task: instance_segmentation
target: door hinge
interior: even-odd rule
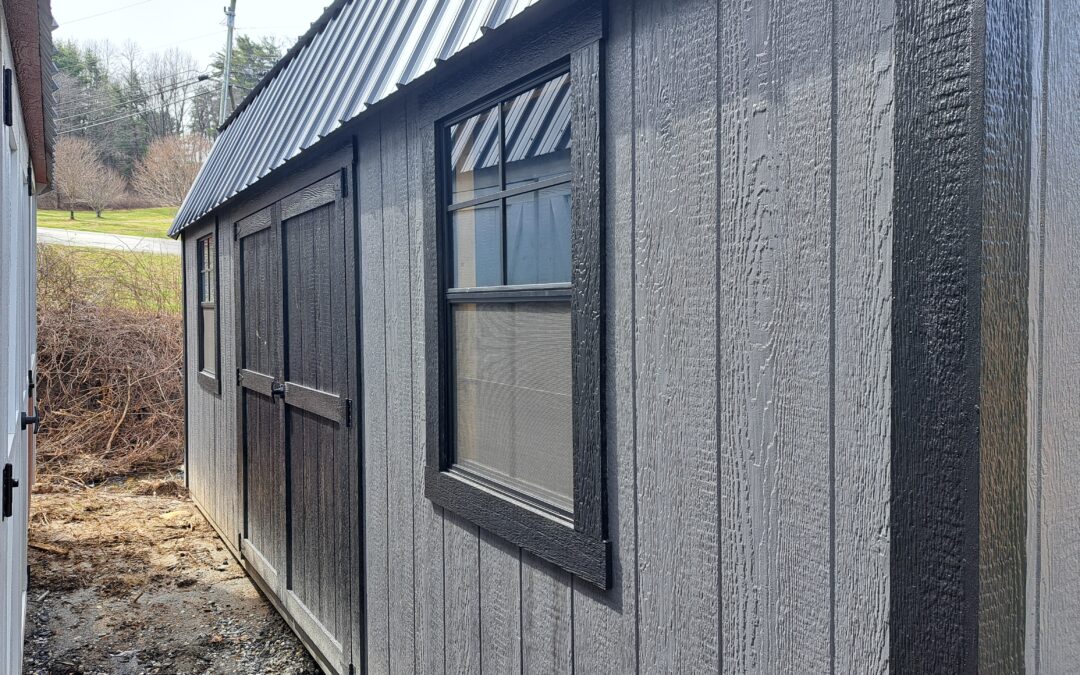
[[[236,386],[241,386],[242,382],[242,378],[241,369],[237,367],[236,372]]]
[[[27,190],[28,196],[33,197],[35,193],[35,187],[33,177],[32,169],[32,165],[28,162],[27,169],[27,174],[26,178],[27,182]]]
[[[4,519],[12,517],[13,513],[13,490],[19,486],[19,481],[13,477],[13,464],[6,464],[3,469],[2,480],[2,499],[0,499],[0,519]]]
[[[36,389],[36,381],[33,370],[28,370],[28,397],[33,397]]]
[[[13,81],[13,71],[9,68],[4,68],[3,75],[3,90],[4,99],[3,104],[4,124],[9,127],[13,126]]]
[[[341,189],[341,198],[347,198],[349,194],[348,181],[348,169],[343,167],[340,171]]]
[[[346,428],[351,428],[353,423],[353,403],[352,399],[345,399],[345,424]]]

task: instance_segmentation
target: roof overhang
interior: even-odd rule
[[[43,189],[50,184],[55,131],[54,120],[54,74],[52,32],[55,26],[50,0],[3,0],[4,11],[13,53],[15,71],[29,143],[29,151],[37,188]]]

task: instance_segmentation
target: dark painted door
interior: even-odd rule
[[[283,396],[289,514],[289,574],[285,599],[287,608],[331,664],[347,668],[351,614],[351,515],[353,508],[351,476],[353,463],[351,378],[354,368],[350,358],[347,286],[349,273],[342,180],[335,175],[286,198],[279,204],[283,252],[284,345]]]
[[[240,442],[242,450],[241,473],[244,507],[244,518],[241,551],[248,564],[269,588],[278,593],[284,584],[287,564],[284,441],[281,435],[283,412],[277,400],[285,393],[280,379],[282,358],[282,307],[280,299],[280,230],[275,205],[250,216],[236,224],[237,306],[237,330]]]
[[[351,303],[353,245],[342,177],[336,174],[287,197],[237,224],[240,331],[238,338],[243,419],[245,534],[241,552],[331,668],[347,673],[352,656],[351,631],[353,615],[359,611],[353,584],[358,568],[356,452],[351,395],[355,369]]]

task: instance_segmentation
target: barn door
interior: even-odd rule
[[[277,400],[284,392],[280,380],[282,357],[281,346],[282,308],[280,300],[280,241],[279,228],[274,205],[236,223],[237,313],[238,415],[244,513],[241,548],[244,558],[266,585],[278,594],[283,587],[287,562],[284,441],[282,437],[283,411]]]
[[[245,513],[242,554],[333,669],[348,673],[351,653],[350,629],[355,607],[352,581],[355,574],[356,460],[352,393],[354,365],[350,345],[354,344],[348,293],[353,275],[343,173],[316,183],[237,223],[238,261],[238,360],[242,418],[243,482]]]
[[[351,614],[350,534],[352,505],[350,475],[353,464],[351,380],[347,292],[348,262],[342,180],[337,175],[315,184],[280,202],[281,235],[283,240],[284,358],[283,396],[289,511],[289,574],[285,599],[288,609],[330,663],[347,671]]]

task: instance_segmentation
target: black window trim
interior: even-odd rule
[[[438,385],[438,442],[429,444],[425,474],[425,494],[435,503],[604,590],[611,586],[611,547],[608,539],[605,488],[605,447],[603,435],[603,245],[602,122],[601,42],[595,41],[577,48],[567,57],[437,122],[435,130],[433,200],[428,201],[435,208],[435,296],[428,299],[436,306],[438,371],[433,383]],[[482,299],[487,301],[524,299],[570,301],[571,334],[574,510],[571,515],[453,464],[452,397],[449,312],[452,304]],[[448,138],[450,126],[569,71],[570,75],[572,144],[570,173],[451,205]],[[448,218],[455,210],[569,182],[571,186],[571,283],[450,289],[453,267],[449,263]]]
[[[207,232],[196,238],[195,272],[196,282],[195,303],[198,309],[196,318],[197,334],[196,344],[197,350],[195,362],[198,366],[197,379],[203,389],[217,396],[221,395],[221,355],[220,332],[220,283],[219,279],[220,259],[220,241],[218,223],[216,217],[213,227]],[[202,298],[202,242],[208,237],[213,237],[213,286],[214,303],[203,303]],[[214,372],[210,373],[203,368],[202,355],[204,351],[204,325],[203,310],[210,306],[214,308],[214,333],[215,337],[214,364]]]

